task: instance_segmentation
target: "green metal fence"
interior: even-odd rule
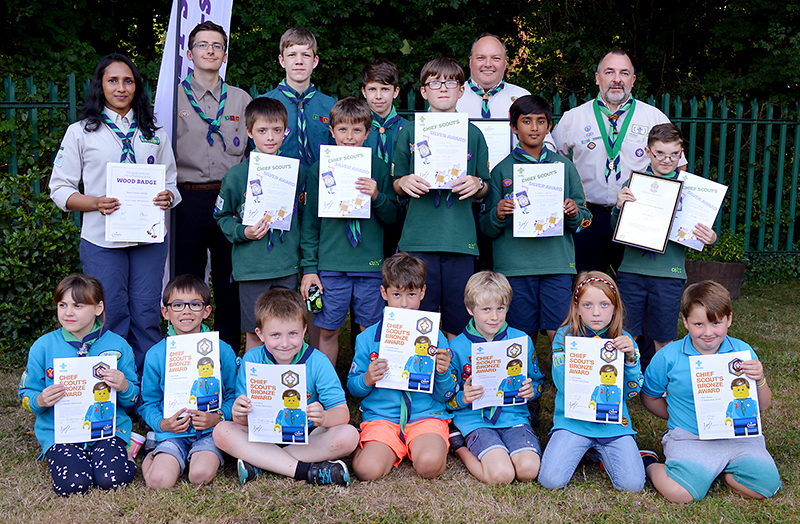
[[[760,253],[798,253],[800,244],[800,228],[795,228],[798,218],[797,201],[798,173],[800,165],[800,101],[789,107],[753,100],[748,103],[696,98],[686,101],[664,94],[658,102],[651,95],[646,102],[658,107],[680,127],[686,141],[685,151],[689,171],[730,186],[715,226],[717,233],[729,229],[744,233],[746,251]],[[0,114],[4,114],[6,120],[0,120],[0,148],[7,153],[7,165],[2,168],[12,176],[17,175],[20,160],[24,155],[26,165],[40,166],[44,176],[55,151],[55,147],[43,148],[41,138],[44,134],[59,141],[67,124],[76,121],[80,107],[77,100],[84,100],[89,84],[89,78],[82,83],[80,97],[75,75],[69,74],[60,91],[53,80],[47,82],[46,96],[39,92],[32,78],[24,80],[24,88],[9,77],[4,78],[5,100],[0,102]],[[557,93],[552,99],[554,118],[557,123],[562,113],[591,98],[580,99],[573,94],[564,101]],[[417,104],[416,92],[412,90],[405,97],[406,107],[401,113],[411,115]],[[254,96],[266,91],[252,85],[248,91]]]

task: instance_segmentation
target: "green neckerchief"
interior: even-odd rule
[[[516,160],[518,160],[534,164],[549,163],[549,151],[543,143],[540,154],[538,160],[524,150],[521,146],[516,146],[512,152]]]
[[[655,173],[652,169],[652,165],[650,165],[645,169],[645,173],[655,176],[658,176],[670,179],[677,179],[680,173],[678,169],[677,169],[670,173],[665,175],[660,175]]]
[[[77,338],[74,334],[68,331],[63,327],[61,329],[61,333],[64,338],[66,342],[77,342],[79,343],[83,341]],[[102,324],[96,319],[92,329],[87,335],[93,333],[102,328]]]
[[[174,329],[173,324],[169,324],[167,332],[167,336],[178,336]],[[199,332],[207,332],[212,331],[206,325],[201,323],[201,331]]]
[[[477,329],[474,322],[474,318],[471,318],[466,327],[465,331],[471,335],[481,338],[488,341]],[[508,324],[505,321],[498,331],[498,333],[502,332],[503,330],[507,328]]]
[[[290,364],[297,364],[300,359],[301,359],[308,349],[310,347],[308,343],[304,341],[301,350],[294,356]],[[265,345],[263,345],[266,359],[270,363],[276,363],[273,355],[268,352]]]
[[[594,112],[607,154],[609,160],[606,166],[606,180],[613,171],[615,178],[619,179],[621,175],[620,166],[618,159],[623,143],[635,109],[635,99],[629,98],[616,112],[612,113],[605,105],[599,93],[593,104]],[[626,113],[621,128],[616,136],[609,137],[606,127],[606,118],[610,121],[618,119],[624,113]],[[612,121],[612,126],[616,131],[616,126]]]
[[[78,357],[83,357],[88,355],[92,345],[99,339],[102,334],[101,330],[102,326],[97,317],[91,331],[84,336],[82,340],[77,338],[74,334],[68,331],[63,327],[61,328],[61,332],[64,339],[68,344],[76,348]]]

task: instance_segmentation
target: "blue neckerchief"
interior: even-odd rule
[[[362,240],[362,236],[360,224],[360,219],[346,219],[345,225],[346,227],[346,235],[351,245],[355,249]]]
[[[500,82],[497,86],[487,91],[485,91],[478,85],[470,77],[467,82],[471,90],[477,94],[482,100],[481,114],[482,118],[487,119],[491,118],[491,114],[488,103],[490,97],[500,92],[505,86],[504,80]]]
[[[178,336],[172,324],[169,324],[167,332],[167,336]],[[199,332],[207,332],[211,331],[209,327],[208,327],[204,324],[201,323],[201,331]]]
[[[83,357],[88,355],[92,345],[99,339],[102,334],[102,324],[97,320],[96,320],[90,333],[84,336],[82,340],[78,340],[76,336],[62,327],[61,332],[66,342],[78,350],[77,355],[79,357]]]
[[[288,85],[285,79],[276,87],[280,91],[288,98],[297,105],[298,116],[297,125],[299,147],[300,159],[303,164],[308,165],[313,163],[314,156],[308,141],[307,120],[305,113],[305,104],[311,100],[317,91],[313,83],[303,94],[299,93]]]
[[[474,323],[474,318],[472,318],[462,332],[471,343],[479,343],[488,341],[476,330]],[[481,408],[481,416],[483,420],[495,426],[502,412],[502,407],[494,406],[492,408]],[[500,330],[495,335],[491,341],[503,340],[507,338],[508,326],[507,322],[504,322]]]
[[[586,325],[585,323],[581,322],[583,327],[585,331],[585,337],[592,338],[604,338],[604,336],[608,331],[610,324],[606,326],[600,330],[596,332],[591,328]]]
[[[135,114],[133,117],[127,133],[123,133],[115,123],[103,112],[103,119],[106,124],[122,142],[122,151],[119,163],[124,163],[128,158],[131,163],[136,163],[135,153],[133,149],[132,140],[137,129],[137,124]]]
[[[372,128],[379,133],[377,143],[378,147],[377,156],[389,164],[390,160],[386,145],[387,141],[386,132],[402,120],[402,117],[398,115],[396,110],[393,105],[385,120],[373,112]]]
[[[298,352],[293,359],[290,364],[304,364],[312,354],[315,349],[303,340],[303,346]],[[266,350],[266,347],[262,345],[264,352],[265,358],[268,363],[277,364],[277,362],[273,356],[270,352]]]

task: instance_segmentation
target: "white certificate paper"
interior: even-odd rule
[[[454,183],[466,176],[467,161],[468,123],[468,115],[464,113],[423,113],[417,115],[414,122],[415,129],[414,148],[414,173],[427,181],[432,189],[450,189]]]
[[[672,179],[636,172],[632,172],[629,187],[636,200],[625,202],[620,212],[613,238],[615,242],[626,244],[663,254],[666,250],[668,239],[681,191],[682,182],[676,179]]]
[[[473,343],[471,347],[472,381],[473,386],[483,386],[484,390],[482,396],[471,404],[473,410],[480,409],[486,407],[524,404],[528,401],[517,394],[527,378],[528,349],[527,336],[502,341]]]
[[[248,441],[253,442],[263,442],[281,444],[308,444],[306,369],[305,365],[279,365],[248,363],[243,363],[246,367],[246,393],[251,402],[252,410],[248,416]]]
[[[200,411],[213,411],[220,408],[223,390],[219,357],[219,332],[202,332],[185,335],[166,337],[166,359],[165,368],[163,414],[164,418],[169,418],[182,408],[192,409]]]
[[[425,311],[386,307],[384,312],[378,358],[385,358],[388,362],[388,370],[383,378],[376,383],[376,387],[432,393],[436,363],[435,359],[437,348],[440,318],[440,314]]]
[[[296,190],[299,166],[299,160],[274,155],[252,152],[249,159],[248,179],[247,184],[242,224],[246,226],[253,225],[265,217],[269,228],[289,231],[294,210]]]
[[[368,147],[357,147],[321,145],[320,149],[318,214],[319,218],[370,218],[371,206],[371,197],[361,192],[356,189],[356,182],[359,177],[371,178],[371,165],[372,149]]]
[[[165,172],[166,166],[154,164],[107,163],[107,174],[106,195],[120,200],[120,208],[105,217],[105,241],[159,243],[164,241],[165,225],[165,212],[152,202],[157,194],[165,189]]]
[[[750,352],[741,351],[721,354],[690,356],[689,359],[692,376],[692,384],[699,436],[701,440],[752,437],[760,435],[762,430],[757,390],[754,380],[749,380],[741,369],[742,362],[751,359]]]
[[[624,378],[624,354],[613,346],[612,340],[606,339],[566,336],[565,342],[566,361],[564,383],[565,417],[573,419],[602,423],[622,424],[622,401]]]
[[[683,172],[678,176],[683,182],[681,194],[670,233],[669,240],[673,241],[695,250],[702,251],[704,245],[693,233],[696,224],[700,223],[712,227],[726,194],[728,187],[718,183],[690,173]]]
[[[559,162],[550,164],[514,164],[513,169],[513,196],[516,205],[513,214],[513,237],[545,237],[562,236],[564,231],[564,164]]]
[[[493,170],[496,165],[511,153],[513,147],[515,135],[512,133],[509,119],[471,119],[468,121],[479,128],[483,135],[488,148],[489,158],[489,171]]]
[[[103,373],[109,369],[116,369],[117,363],[116,356],[105,356],[62,358],[53,359],[54,384],[63,384],[67,390],[65,396],[54,405],[54,421],[55,443],[79,443],[106,439],[114,436],[116,428],[116,398],[117,392],[103,382]]]

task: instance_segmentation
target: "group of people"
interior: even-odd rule
[[[134,409],[154,431],[159,445],[141,463],[147,486],[171,487],[187,467],[191,483],[210,482],[227,453],[238,459],[238,476],[244,483],[266,470],[316,484],[349,484],[349,469],[340,459],[353,453],[352,469],[359,480],[379,479],[408,456],[418,474],[430,479],[443,473],[451,449],[476,478],[491,484],[537,479],[546,488],[564,487],[587,450],[600,459],[616,490],[641,491],[646,475],[667,499],[677,502],[700,500],[719,473],[733,490],[751,497],[769,497],[781,487],[778,473],[761,436],[746,440],[702,441],[697,437],[688,356],[749,349],[743,372],[756,383],[761,410],[769,405],[771,394],[760,362],[750,346],[726,335],[732,319],[729,294],[717,284],[706,282],[684,289],[684,247],[671,243],[664,255],[611,243],[611,230],[622,206],[636,198],[626,184],[633,170],[675,179],[683,163],[681,132],[657,109],[630,97],[635,71],[625,51],[613,50],[602,58],[597,69],[598,98],[565,113],[555,130],[548,101],[504,81],[507,54],[501,39],[483,34],[472,45],[469,80],[456,60],[438,57],[422,66],[419,90],[433,113],[468,112],[471,119],[507,118],[516,139],[512,152],[489,172],[487,143],[476,125],[468,125],[466,174],[447,190],[434,189],[414,172],[415,128],[397,114],[392,102],[399,94],[397,66],[385,60],[372,60],[362,69],[362,99],[350,96],[337,102],[316,90],[310,78],[319,60],[315,36],[305,28],[291,28],[281,37],[279,59],[287,75],[276,89],[254,100],[218,77],[226,55],[227,37],[221,26],[205,21],[190,33],[187,55],[194,67],[179,95],[177,169],[166,133],[154,124],[137,68],[121,54],[104,57],[95,71],[83,120],[70,126],[55,159],[50,185],[52,199],[64,210],[84,211],[80,254],[85,274],[68,277],[54,293],[61,328],[34,343],[19,390],[24,406],[37,415],[36,432],[59,495],[86,491],[94,483],[105,489],[129,483],[137,469],[124,451],[132,429],[128,415],[120,409],[116,437],[90,446],[53,444],[53,406],[65,392],[53,382],[52,357],[102,354],[111,344],[121,352],[119,370],[105,378],[123,408]],[[495,409],[471,410],[483,389],[471,384],[470,344],[534,336],[546,330],[552,344],[552,378],[558,390],[550,440],[543,454],[524,403]],[[153,201],[160,208],[176,207],[177,276],[160,294],[166,244],[124,244],[104,241],[104,217],[120,209],[120,201],[105,195],[105,164],[120,161],[166,164],[166,188]],[[309,444],[285,446],[248,442],[245,370],[235,362],[242,330],[246,333],[245,363],[307,365]],[[184,410],[163,418],[165,345],[159,329],[159,311],[170,322],[169,337],[202,331],[211,312],[211,295],[205,282],[206,250],[210,250],[224,396],[217,411]],[[577,421],[564,416],[564,336],[607,337],[625,356],[622,425]],[[376,388],[388,365],[378,354],[384,306],[441,312],[432,394]],[[515,164],[564,164],[564,235],[545,238],[514,238],[510,217],[515,210],[513,171]],[[249,226],[242,225],[248,172],[247,143],[259,153],[297,158],[300,162],[291,227],[287,231],[271,229],[266,219]],[[326,144],[373,148],[370,176],[357,179],[356,188],[370,198],[371,218],[343,219],[319,217],[319,149]],[[669,421],[662,464],[652,452],[640,453],[624,401],[640,394],[651,412]],[[360,330],[346,387],[361,400],[361,431],[352,426],[344,392],[334,368],[338,358],[338,333],[350,309]],[[528,374],[516,394],[529,402],[540,396],[545,382],[529,337]],[[636,339],[648,314],[651,337],[659,350],[643,376]],[[306,301],[316,287],[323,307],[310,321],[318,330],[306,344]],[[474,271],[480,235],[491,248],[493,271]],[[707,245],[717,240],[713,229],[699,223],[693,233]],[[679,312],[690,335],[676,341]],[[618,283],[602,271],[617,269]]]

